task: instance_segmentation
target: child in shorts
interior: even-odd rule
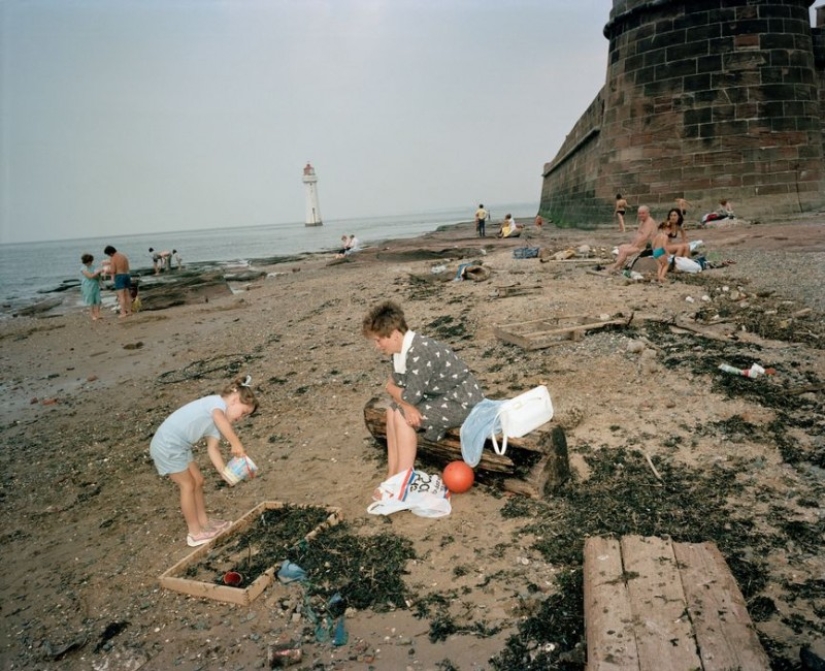
[[[657,232],[652,242],[653,256],[657,263],[657,279],[659,283],[664,283],[668,269],[668,257],[666,247],[668,243],[671,226],[670,220],[668,219],[659,224]]]
[[[246,450],[231,425],[239,420],[252,414],[258,407],[258,402],[251,388],[251,376],[235,380],[224,389],[220,395],[210,395],[187,404],[172,413],[160,426],[151,441],[150,454],[160,475],[168,475],[179,487],[181,508],[188,528],[187,543],[191,548],[206,544],[230,526],[230,522],[209,519],[206,512],[203,489],[204,478],[193,456],[193,446],[202,439],[206,439],[207,451],[213,465],[222,476],[225,466],[219,447],[221,436],[230,444],[232,456],[245,458]]]

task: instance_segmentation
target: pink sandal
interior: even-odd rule
[[[205,529],[197,534],[187,534],[187,544],[191,547],[197,547],[205,544],[213,540],[219,533],[218,531],[210,529]]]

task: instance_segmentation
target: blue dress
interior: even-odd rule
[[[100,305],[102,301],[99,281],[98,277],[89,278],[81,272],[81,294],[86,305]],[[94,273],[91,263],[82,267],[82,269],[89,273]]]

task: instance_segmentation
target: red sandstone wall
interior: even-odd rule
[[[544,215],[563,223],[581,224],[610,221],[615,193],[620,192],[634,205],[645,203],[664,213],[680,195],[695,204],[694,215],[715,209],[720,198],[733,200],[738,215],[753,219],[821,207],[825,172],[823,160],[822,68],[816,69],[808,10],[812,0],[759,1],[749,0],[616,0],[604,33],[610,40],[607,84],[598,98],[604,105],[600,121],[591,105],[553,162],[546,166],[540,209]],[[600,128],[592,141],[575,144],[582,128]]]
[[[600,221],[599,216],[603,206],[596,198],[596,181],[598,177],[598,163],[600,155],[599,138],[604,107],[603,90],[597,96],[566,138],[556,158],[544,166],[541,215],[559,223],[567,221],[570,216],[576,217],[578,225],[592,224],[597,225]],[[552,197],[552,209],[543,207],[545,202],[549,202]],[[552,196],[548,191],[551,186],[554,190]]]

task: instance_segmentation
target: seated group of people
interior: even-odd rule
[[[360,242],[354,234],[348,236],[344,235],[341,237],[342,247],[336,255],[336,258],[343,258],[361,250]]]
[[[512,215],[508,213],[505,217],[497,237],[502,238],[516,238],[520,236],[522,231],[522,226],[518,225],[512,217]]]
[[[610,272],[617,272],[622,270],[630,258],[643,252],[650,242],[652,244],[653,256],[657,263],[657,277],[659,281],[663,282],[669,266],[668,262],[669,256],[690,258],[690,244],[683,226],[684,218],[681,208],[673,208],[669,210],[667,217],[663,222],[659,223],[652,217],[648,206],[643,205],[638,208],[639,225],[632,242],[618,246],[618,253],[615,263],[607,268]]]

